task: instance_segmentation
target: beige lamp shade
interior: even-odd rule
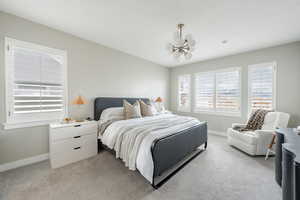
[[[159,97],[154,101],[157,102],[161,103],[163,101],[161,97]]]
[[[80,96],[78,96],[73,100],[72,104],[76,105],[80,105],[87,104],[87,100],[86,102],[85,98],[83,98],[83,97],[79,95]]]

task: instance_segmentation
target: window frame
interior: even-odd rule
[[[5,51],[4,57],[5,67],[4,65],[5,75],[5,117],[6,117],[4,125],[4,129],[9,129],[26,127],[39,126],[48,124],[55,121],[62,120],[60,119],[54,119],[56,120],[51,119],[33,120],[35,114],[30,114],[28,118],[32,121],[17,121],[13,119],[13,115],[11,112],[13,109],[13,79],[11,74],[14,74],[14,70],[11,52],[12,46],[22,47],[31,49],[35,51],[41,51],[44,53],[52,54],[62,56],[64,61],[62,66],[63,66],[62,72],[63,74],[63,109],[62,113],[63,117],[67,116],[68,112],[68,90],[67,67],[67,51],[48,47],[29,42],[22,41],[7,37],[4,37],[4,53]]]
[[[242,68],[240,67],[229,67],[231,68],[226,68],[217,70],[209,71],[205,71],[196,73],[194,77],[194,84],[195,82],[194,89],[194,99],[193,112],[196,113],[202,114],[217,115],[235,117],[241,117],[242,113],[241,102],[242,104]],[[216,109],[217,89],[217,80],[216,75],[217,73],[226,72],[230,72],[233,71],[238,71],[239,73],[239,97],[238,101],[239,105],[239,111],[237,112],[223,111],[219,111]],[[202,74],[206,74],[209,73],[213,73],[214,75],[214,88],[213,105],[213,109],[209,110],[201,110],[198,108],[196,108],[196,101],[197,96],[196,92],[197,88],[196,83],[196,79],[197,75]]]
[[[178,75],[177,80],[177,111],[182,112],[191,112],[191,109],[192,105],[191,107],[192,91],[192,75],[190,74],[180,74],[182,75]],[[189,93],[188,98],[188,106],[180,106],[180,96],[179,92],[180,84],[180,78],[183,77],[188,77],[189,79],[189,86],[188,95]]]
[[[255,64],[248,65],[248,95],[247,93],[248,102],[247,100],[248,106],[248,115],[249,117],[252,111],[251,103],[251,99],[252,87],[251,80],[251,76],[250,69],[252,68],[261,67],[265,67],[269,65],[271,65],[273,69],[273,73],[272,90],[272,109],[276,110],[277,104],[276,106],[277,91],[276,93],[277,87],[277,62],[275,61],[271,61],[273,62],[267,62]]]

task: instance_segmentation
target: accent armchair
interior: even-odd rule
[[[242,124],[234,123],[231,128],[228,128],[227,132],[227,136],[229,145],[233,146],[245,152],[250,155],[266,155],[268,150],[268,146],[272,138],[273,133],[276,128],[283,128],[287,127],[289,119],[289,114],[281,112],[270,112],[265,115],[264,123],[261,130],[249,131],[239,132],[233,128],[240,127],[245,127],[247,124]]]

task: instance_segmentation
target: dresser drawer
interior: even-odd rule
[[[72,138],[77,136],[81,136],[89,134],[96,133],[97,131],[97,124],[95,123],[92,123],[88,124],[83,124],[65,127],[54,128],[50,129],[51,133],[50,132],[52,141],[61,140],[69,138]]]
[[[64,165],[78,161],[95,155],[97,154],[97,135],[95,132],[94,134],[86,135],[82,136],[78,138],[73,138],[65,140],[58,141],[51,144],[51,155],[50,153],[51,161],[51,166],[54,168],[60,167]]]

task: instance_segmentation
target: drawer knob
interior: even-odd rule
[[[77,150],[81,148],[82,147],[76,147],[72,149]]]
[[[74,125],[74,127],[80,127],[82,125]]]
[[[82,136],[75,136],[72,138],[80,138]]]

